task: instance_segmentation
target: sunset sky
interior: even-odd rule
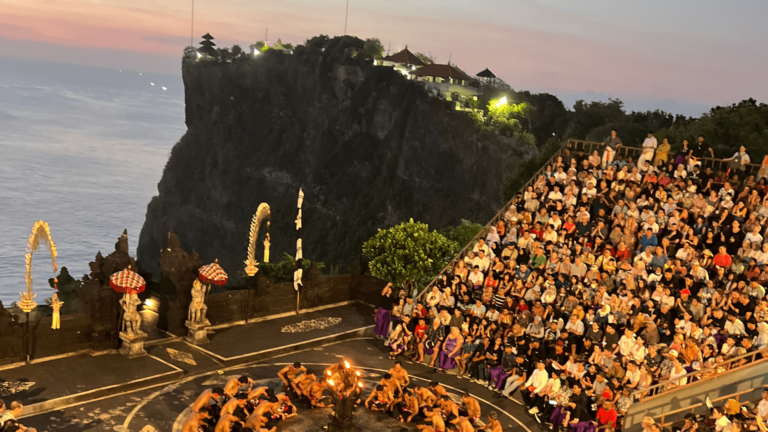
[[[407,45],[414,51],[429,52],[441,63],[451,60],[473,75],[487,66],[515,88],[564,94],[593,94],[643,100],[669,100],[697,106],[728,104],[750,97],[768,102],[768,28],[765,24],[768,6],[765,0],[715,1],[706,0],[644,1],[588,0],[485,0],[467,1],[445,0],[350,0],[348,33],[362,38],[377,37],[394,52]],[[124,69],[179,74],[179,57],[190,38],[190,1],[135,0],[0,0],[0,55],[35,58]],[[343,35],[345,0],[297,0],[289,1],[199,0],[195,1],[194,42],[199,42],[199,36],[210,31],[220,46],[247,45],[263,38],[268,26],[270,39],[298,44],[317,34]]]

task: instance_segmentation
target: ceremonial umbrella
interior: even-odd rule
[[[146,287],[146,282],[140,275],[132,271],[129,267],[119,272],[114,273],[110,277],[110,285],[116,292],[126,294],[138,294],[144,291]]]
[[[198,272],[199,278],[203,283],[208,284],[212,283],[221,286],[225,285],[228,279],[227,273],[223,270],[216,259],[214,263],[210,264],[200,267]]]

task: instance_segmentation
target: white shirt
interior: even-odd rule
[[[547,370],[540,370],[537,368],[532,374],[525,384],[526,387],[534,386],[534,392],[538,393],[542,389],[546,386],[549,378]]]
[[[764,400],[761,400],[757,407],[757,412],[761,417],[766,418],[768,417],[768,400],[762,399]]]
[[[715,428],[717,432],[731,432],[732,426],[732,422],[724,415],[719,419],[717,420],[715,424],[716,428]]]
[[[650,150],[654,150],[656,149],[658,145],[657,140],[654,136],[650,138],[646,138],[643,143],[642,146],[645,152],[646,151]]]
[[[573,329],[579,336],[583,335],[584,331],[584,325],[582,321],[578,321],[578,320],[574,323],[575,322],[569,320],[565,327],[566,331]]]
[[[631,337],[629,338],[625,335],[621,337],[618,343],[620,352],[623,356],[629,356],[636,344],[635,338]]]
[[[484,276],[482,272],[479,272],[475,273],[474,271],[469,273],[468,280],[471,282],[475,285],[482,285],[484,280]]]

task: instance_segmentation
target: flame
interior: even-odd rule
[[[350,365],[345,359],[344,364],[345,368],[350,368]]]
[[[361,389],[363,387],[363,383],[361,382],[359,382],[358,385]]]
[[[333,386],[335,385],[333,381],[334,380],[329,380],[327,381],[329,385]]]
[[[355,372],[355,373],[358,377],[361,376],[360,372],[358,371]]]
[[[327,375],[329,376],[333,375],[331,373],[331,371],[326,371]]]

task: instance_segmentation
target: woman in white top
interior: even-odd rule
[[[674,359],[673,362],[674,365],[670,373],[668,388],[682,386],[687,384],[687,378],[683,377],[688,373],[681,363],[678,359]]]

